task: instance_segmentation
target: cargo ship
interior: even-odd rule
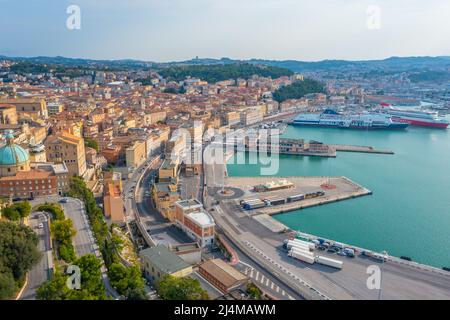
[[[437,112],[433,111],[428,111],[416,109],[399,108],[395,108],[385,104],[381,104],[382,108],[380,110],[381,113],[386,114],[391,116],[393,120],[399,122],[406,123],[413,126],[420,126],[425,127],[446,129],[449,126],[450,122],[443,118],[439,116]]]
[[[394,121],[390,115],[381,113],[348,114],[342,114],[330,109],[326,109],[322,114],[298,114],[291,123],[292,125],[307,126],[332,127],[337,128],[360,129],[376,129],[399,130],[407,128],[410,125],[407,123]]]

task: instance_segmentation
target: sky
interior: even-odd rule
[[[69,0],[0,0],[0,55],[15,56],[59,56],[99,59],[136,59],[160,62],[187,60],[197,56],[201,58],[217,58],[226,57],[237,59],[259,58],[264,59],[317,61],[327,59],[365,60],[386,58],[392,56],[429,56],[450,55],[450,0]],[[80,29],[67,29],[67,20],[76,21],[66,9],[71,5],[77,5],[80,10]]]

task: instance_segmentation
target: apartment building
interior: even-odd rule
[[[240,114],[241,116],[241,123],[246,126],[254,124],[262,121],[263,119],[263,113],[260,108],[248,108]]]
[[[84,176],[86,172],[86,161],[84,139],[64,131],[53,135],[49,136],[45,142],[45,147],[48,161],[58,163],[64,162],[68,169],[70,175]]]
[[[120,224],[124,223],[125,218],[124,211],[124,205],[122,197],[122,185],[121,174],[117,172],[109,172],[104,174],[103,202],[104,206],[104,212],[105,216],[111,220],[111,222]]]
[[[146,142],[144,141],[134,141],[134,143],[125,150],[126,159],[126,163],[127,167],[132,167],[136,168],[140,166],[147,158],[146,147]]]
[[[232,111],[225,114],[225,122],[230,126],[240,124],[241,120],[241,116],[239,112]]]

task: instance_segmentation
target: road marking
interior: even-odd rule
[[[250,276],[252,279],[253,277],[254,269],[251,269]]]
[[[260,282],[263,283],[265,278],[263,274],[262,273]]]
[[[276,292],[279,293],[280,289],[278,285],[276,288]]]
[[[271,286],[271,290],[275,289],[274,288],[274,283],[272,281]]]
[[[255,280],[258,281],[259,276],[259,272],[257,270]]]
[[[286,295],[285,290],[282,290],[282,295],[285,296]]]
[[[269,286],[269,279],[267,279],[266,284],[266,286]]]

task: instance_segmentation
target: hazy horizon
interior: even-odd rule
[[[137,0],[124,2],[119,0],[37,0],[33,1],[9,0],[0,0],[0,25],[2,29],[0,54],[8,56],[32,57],[37,56],[59,56],[100,60],[113,60],[130,59],[159,62],[182,61],[198,57],[219,59],[223,57],[239,60],[255,59],[312,61],[333,60],[380,60],[395,56],[401,57],[424,56],[450,56],[450,42],[444,41],[450,37],[450,2],[445,0],[321,0],[313,2],[304,0],[230,0],[226,1],[206,0]],[[69,30],[66,25],[69,15],[66,11],[71,4],[79,5],[81,29]]]

